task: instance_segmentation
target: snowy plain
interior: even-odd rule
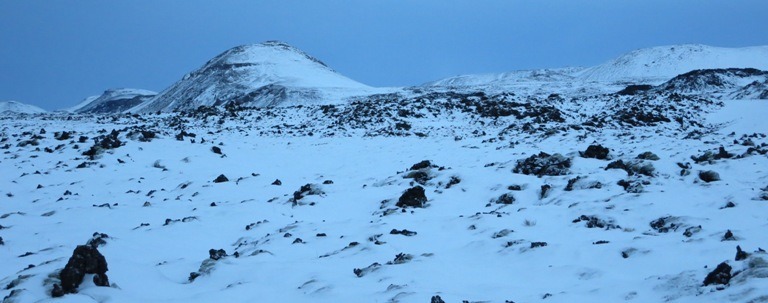
[[[2,137],[13,144],[2,153],[0,188],[1,286],[27,275],[18,285],[0,292],[4,296],[22,288],[8,302],[242,302],[265,301],[296,302],[427,302],[437,294],[446,302],[579,302],[583,301],[678,302],[764,302],[768,296],[765,272],[722,288],[701,285],[706,274],[726,259],[737,270],[748,265],[733,260],[737,244],[750,253],[767,244],[768,204],[758,197],[768,185],[768,159],[764,154],[691,165],[691,175],[681,176],[677,163],[692,163],[691,157],[723,147],[735,155],[747,153],[742,141],[746,137],[758,146],[768,142],[764,135],[746,136],[765,131],[765,100],[725,101],[723,107],[703,116],[713,129],[696,140],[681,138],[659,128],[609,129],[591,133],[567,132],[549,136],[518,137],[514,144],[484,141],[482,137],[437,135],[400,137],[347,135],[332,136],[262,135],[247,121],[189,121],[186,129],[199,135],[179,141],[158,126],[158,137],[144,143],[123,133],[124,146],[104,152],[89,166],[77,169],[90,142],[78,144],[75,138],[149,122],[126,116],[108,119],[101,117],[32,116],[3,118]],[[100,248],[108,263],[111,287],[96,287],[87,276],[78,293],[50,299],[51,275],[62,268],[76,245],[83,245],[95,231],[109,236]],[[595,142],[609,148],[612,160],[633,158],[649,150],[661,158],[651,162],[655,169],[641,193],[629,193],[615,182],[629,178],[624,170],[605,169],[609,161],[581,157],[579,153]],[[562,154],[574,160],[569,175],[538,177],[511,172],[517,161],[541,152]],[[438,167],[428,169],[429,179],[424,186],[428,200],[425,208],[396,208],[395,201],[415,181],[404,177],[412,165],[427,159]],[[230,255],[212,263],[211,270],[189,282],[190,273],[200,271],[210,249],[223,249]],[[670,215],[680,227],[665,233],[653,229],[648,222]],[[583,215],[597,217],[619,228],[587,228],[584,222],[573,222]],[[315,184],[324,192],[292,201],[293,193],[306,184]],[[723,180],[709,183],[697,178],[699,170],[716,170]],[[45,129],[36,146],[15,144]],[[516,198],[511,205],[490,202],[507,192]],[[360,277],[352,271],[376,263],[382,265]],[[56,140],[54,132],[75,131],[72,140]],[[571,192],[564,189],[569,180],[581,176]],[[415,231],[416,235],[389,234],[393,229]],[[688,227],[702,226],[690,236],[682,235]],[[393,262],[399,253],[409,254],[404,262]],[[230,182],[212,182],[223,173]],[[541,187],[546,184],[552,187],[542,198]],[[453,176],[462,181],[446,189]],[[533,242],[547,242],[546,246],[531,248]],[[39,150],[64,144],[50,153]],[[735,239],[722,240],[729,229]],[[212,153],[212,146],[220,147],[222,154]],[[752,258],[766,258],[766,254],[753,253]]]

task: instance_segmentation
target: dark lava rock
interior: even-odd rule
[[[736,239],[734,235],[731,230],[727,230],[725,234],[723,236],[721,241],[735,241]]]
[[[684,236],[687,237],[691,237],[695,234],[701,231],[702,229],[701,225],[697,225],[699,226],[694,226],[686,228],[686,229],[683,233]]]
[[[404,208],[408,207],[412,207],[423,208],[425,203],[427,202],[427,197],[426,197],[424,188],[420,186],[415,186],[405,191],[401,196],[396,204],[396,206]]]
[[[614,229],[620,229],[621,227],[612,223],[606,221],[595,216],[591,216],[581,215],[581,216],[573,220],[572,223],[585,222],[585,226],[588,228],[603,228],[607,230]]]
[[[530,247],[531,248],[544,247],[548,245],[547,242],[531,242]]]
[[[637,174],[649,176],[651,177],[654,176],[655,169],[651,163],[644,163],[641,161],[631,161],[625,162],[622,160],[617,160],[610,163],[606,166],[605,170],[612,169],[621,169],[627,172],[628,175],[631,176]]]
[[[214,260],[218,260],[224,257],[228,256],[228,254],[224,251],[226,250],[221,249],[215,250],[217,249],[210,249],[209,251],[209,255],[210,259]]]
[[[655,161],[660,159],[657,155],[649,151],[647,151],[640,154],[635,158],[643,160],[648,160]]]
[[[448,189],[455,185],[460,183],[461,181],[461,179],[459,177],[455,176],[451,176],[450,179],[445,188]]]
[[[541,186],[540,195],[540,199],[542,199],[546,198],[548,194],[552,187],[550,186],[552,185],[545,184]]]
[[[709,170],[707,171],[703,171],[699,173],[699,178],[703,181],[709,183],[709,182],[720,181],[720,177],[718,173],[714,171]]]
[[[649,224],[651,227],[653,229],[660,233],[666,233],[670,231],[675,231],[681,226],[677,224],[670,221],[676,220],[676,218],[669,216],[665,217],[659,218],[650,222]]]
[[[106,273],[108,269],[107,263],[104,256],[99,252],[97,248],[89,245],[80,245],[75,248],[72,256],[64,268],[59,274],[61,286],[55,284],[52,293],[52,297],[59,297],[71,293],[76,293],[79,286],[82,282],[85,274],[94,274],[93,282],[98,286],[109,286],[109,282]]]
[[[542,152],[540,153],[518,161],[513,171],[515,173],[520,173],[528,175],[535,175],[540,177],[545,175],[552,176],[565,175],[569,173],[569,169],[571,166],[571,159],[559,154],[552,155]]]
[[[714,270],[708,274],[703,282],[704,286],[707,286],[712,284],[719,285],[727,285],[732,277],[731,274],[732,267],[726,263],[722,262],[717,266],[715,270]]]
[[[599,145],[590,145],[584,152],[580,152],[581,157],[588,158],[593,158],[601,160],[605,160],[608,159],[608,155],[610,151],[609,149],[598,144]]]
[[[412,171],[425,169],[434,167],[438,167],[434,165],[428,160],[424,160],[411,166],[410,170]]]
[[[222,149],[217,146],[213,146],[211,149],[211,150],[213,153],[221,155],[222,153]]]
[[[512,204],[516,201],[515,200],[514,196],[510,193],[506,193],[496,198],[491,200],[492,203],[499,204],[503,204],[507,205]]]
[[[641,94],[652,89],[653,87],[652,85],[642,84],[637,85],[633,84],[629,85],[620,91],[615,94],[627,96],[630,95],[636,95]]]
[[[362,269],[358,268],[353,268],[353,273],[358,277],[362,277],[367,274],[376,270],[380,267],[381,267],[381,264],[374,262],[376,263],[373,263],[367,267]]]
[[[282,184],[281,180],[277,179],[272,183],[271,184],[271,185],[275,185],[278,186],[282,185]]]
[[[398,234],[406,236],[413,236],[417,234],[418,233],[414,231],[410,231],[406,229],[401,230],[393,229],[390,232],[390,234],[396,235]]]
[[[430,303],[445,303],[445,301],[438,295],[431,297]]]
[[[748,253],[743,251],[740,246],[737,245],[737,252],[735,257],[735,261],[739,261],[744,260],[750,255]]]
[[[221,174],[212,182],[217,183],[219,183],[228,182],[229,180],[225,175]]]
[[[293,195],[292,202],[297,202],[307,196],[312,195],[321,195],[326,194],[320,188],[317,184],[309,184],[309,183],[302,186],[301,186],[299,190],[294,192]]]
[[[331,180],[326,180],[321,184],[328,185],[333,184],[335,183]]]

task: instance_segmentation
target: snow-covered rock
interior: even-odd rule
[[[120,89],[107,89],[102,95],[88,97],[76,106],[66,109],[66,111],[77,113],[94,113],[98,114],[111,113],[119,113],[138,105],[149,100],[157,94],[156,92],[142,89],[118,88]]]

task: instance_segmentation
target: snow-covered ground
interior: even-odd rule
[[[269,109],[223,117],[219,115],[189,116],[182,115],[98,117],[77,116],[3,117],[0,132],[0,235],[4,244],[0,246],[0,296],[11,302],[428,302],[438,294],[445,302],[665,302],[765,302],[768,298],[768,255],[754,251],[768,247],[768,202],[760,197],[768,194],[767,101],[740,101],[696,109],[703,127],[676,129],[677,121],[654,126],[563,127],[526,117],[536,130],[510,128],[521,123],[514,116],[476,117],[465,111],[435,113],[428,108],[404,115],[396,133],[380,131],[389,120],[367,122],[362,130],[320,114],[352,111],[375,119],[362,105]],[[76,246],[85,244],[95,232],[109,235],[98,249],[108,261],[110,287],[96,287],[88,274],[76,293],[52,300],[50,292]],[[518,161],[543,152],[570,157],[572,165],[563,175],[528,175],[513,172]],[[607,103],[552,101],[552,105],[564,111],[567,124],[586,120],[578,111],[599,113],[613,108]],[[92,160],[82,154],[94,145],[93,138],[108,135],[114,128],[124,145],[97,153]],[[721,261],[730,264],[736,274],[728,285],[702,285],[705,278]],[[421,181],[427,200],[424,208],[396,206],[403,192],[418,185]],[[607,160],[583,157],[579,154],[595,143],[610,149]],[[617,160],[645,167],[645,174],[605,168]],[[709,151],[716,155],[721,145],[732,157],[694,161]],[[719,173],[720,181],[703,182],[698,173],[711,170]],[[747,260],[734,261],[737,245],[750,254]],[[223,249],[228,256],[213,260],[208,250]],[[643,152],[653,152],[659,160],[636,159]],[[429,160],[433,166],[411,170],[421,160]],[[515,198],[511,204],[497,203],[504,194]],[[228,182],[212,182],[223,173]],[[190,282],[190,272],[201,274]]]

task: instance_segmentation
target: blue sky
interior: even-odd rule
[[[266,1],[136,0],[128,1],[82,0],[74,1],[0,0],[0,100],[16,100],[52,110],[72,106],[88,96],[99,94],[108,88],[130,87],[160,91],[222,51],[238,45],[273,40],[284,41],[320,59],[339,72],[355,80],[374,86],[407,86],[461,74],[499,72],[523,69],[595,65],[637,48],[674,44],[697,43],[728,47],[768,45],[768,1],[650,0],[637,1],[509,0],[392,0]]]

